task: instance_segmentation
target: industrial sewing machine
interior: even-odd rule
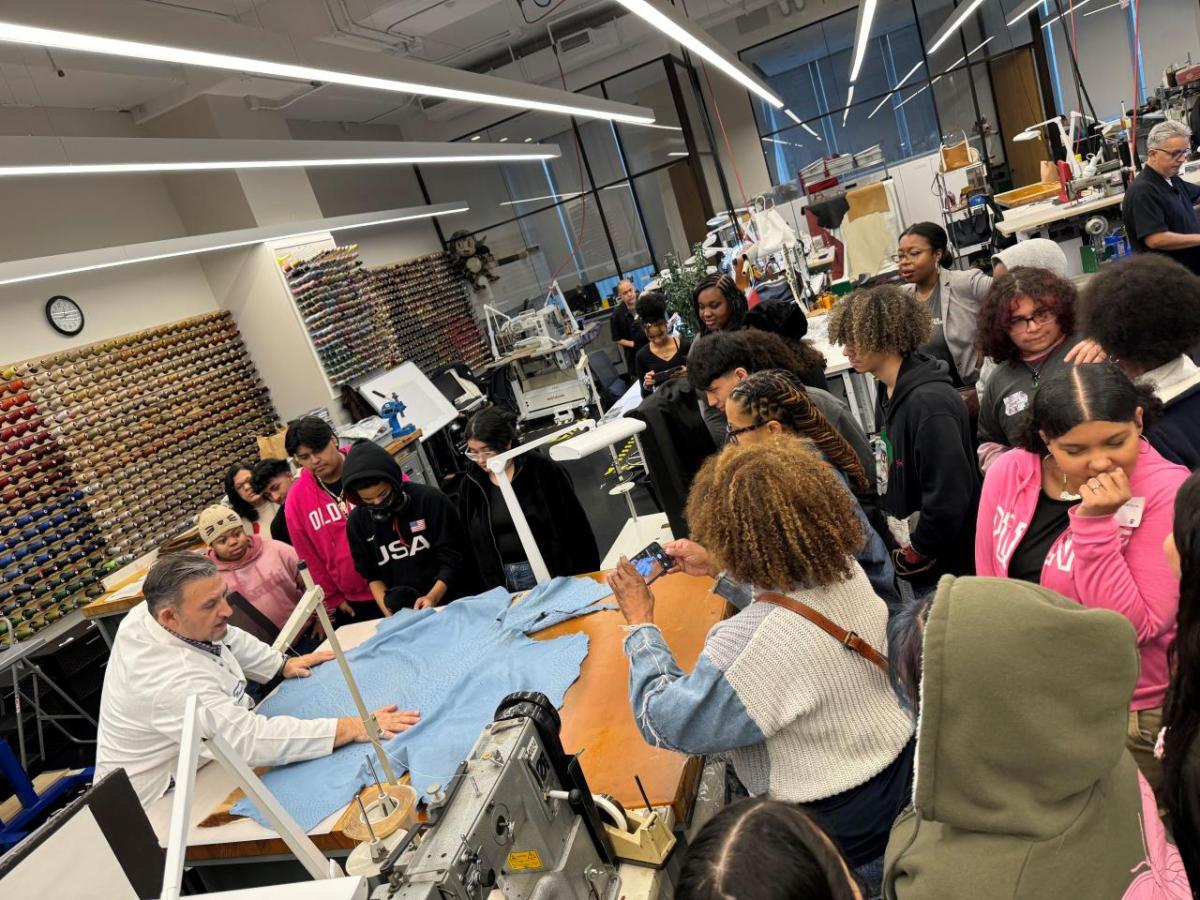
[[[576,757],[565,754],[558,737],[559,718],[552,704],[541,694],[513,694],[506,698],[445,790],[433,789],[428,822],[411,826],[379,868],[384,881],[371,895],[376,900],[485,900],[495,891],[506,900],[615,900],[621,888],[613,848]]]
[[[574,411],[585,409],[592,400],[592,391],[586,378],[579,374],[585,358],[581,347],[585,333],[579,326],[555,281],[542,306],[510,316],[491,306],[484,307],[490,346],[495,359],[486,369],[508,367],[509,379],[517,404],[519,422],[551,415],[559,422],[571,421]]]

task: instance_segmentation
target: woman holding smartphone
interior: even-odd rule
[[[666,314],[667,301],[663,294],[656,292],[647,292],[637,299],[636,306],[638,320],[650,342],[638,351],[635,362],[637,376],[645,392],[653,391],[657,383],[683,375],[690,345],[685,339],[670,335]]]

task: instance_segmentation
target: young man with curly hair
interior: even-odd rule
[[[1168,460],[1194,470],[1200,466],[1200,369],[1191,358],[1200,339],[1200,279],[1180,264],[1160,255],[1147,254],[1107,269],[1092,278],[1083,292],[1080,304],[1085,333],[1094,338],[1133,380],[1149,385],[1164,405],[1162,421],[1145,435],[1153,447]]]
[[[912,792],[913,723],[892,692],[884,669],[805,617],[804,606],[882,652],[888,611],[853,556],[863,539],[850,494],[820,456],[799,438],[782,435],[772,442],[730,446],[707,460],[691,487],[686,515],[694,538],[733,579],[753,585],[754,602],[711,630],[695,667],[686,675],[679,667],[654,620],[654,595],[625,558],[609,580],[630,629],[623,646],[630,661],[629,697],[638,727],[651,744],[687,754],[729,753],[738,776],[750,793],[802,805],[818,819],[855,868],[878,881],[888,830]]]
[[[853,369],[874,376],[880,383],[876,415],[881,431],[875,442],[879,493],[894,544],[893,555],[896,571],[920,592],[934,587],[941,574],[973,574],[974,527],[980,484],[967,408],[953,384],[947,363],[922,354],[919,349],[929,340],[931,321],[927,309],[909,292],[891,285],[858,290],[842,299],[831,312],[829,338],[842,346]]]

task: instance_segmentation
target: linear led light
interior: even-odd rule
[[[245,229],[208,235],[194,236],[131,245],[126,247],[74,252],[39,259],[0,263],[0,286],[9,285],[141,263],[201,254],[338,231],[397,223],[462,213],[470,210],[466,203],[447,203],[432,206],[382,212],[380,218],[372,218],[373,214],[350,215],[312,222]],[[49,268],[45,271],[35,271],[40,265],[53,266],[57,262],[62,264],[60,268]],[[80,260],[76,265],[70,260]]]
[[[653,114],[619,111],[623,105],[603,101],[587,106],[451,87],[429,81],[408,81],[263,59],[258,59],[83,33],[23,25],[8,21],[0,21],[0,42],[10,43],[191,66],[243,73],[250,73],[309,82],[319,82],[363,89],[437,97],[468,102],[642,124],[654,122]],[[514,90],[524,86],[514,82]]]
[[[797,142],[787,141],[771,137],[764,137],[760,139],[765,142],[768,142],[783,146],[793,146],[802,148],[804,145]]]
[[[1011,27],[1018,22],[1025,18],[1044,2],[1044,0],[1035,0],[1007,21],[1007,26]]]
[[[668,157],[686,157],[690,155],[687,151],[673,151],[668,153]]]
[[[793,112],[789,109],[785,107],[784,112],[795,124],[799,125],[803,124],[802,120]]]
[[[452,143],[361,141],[308,141],[214,139],[53,137],[45,136],[0,136],[0,177],[157,172],[161,173],[247,169],[305,168],[486,162],[541,162],[558,157],[558,148],[552,145],[516,146]]]
[[[1084,13],[1084,16],[1091,16],[1107,10],[1123,6],[1123,2],[1115,2],[1117,3],[1112,3],[1097,9]]]
[[[800,126],[812,136],[819,140],[823,140],[818,133],[802,120],[793,112],[789,109],[785,108],[783,111],[794,123]]]
[[[922,63],[918,62],[910,69],[908,73],[896,83],[888,93],[868,116],[868,119],[872,118],[894,93],[902,87],[921,67]]]
[[[658,7],[647,0],[617,0],[622,6],[654,28],[694,53],[757,96],[776,108],[782,108],[784,102],[747,68],[729,57],[707,33],[686,19]]]
[[[571,192],[573,193],[556,194],[552,194],[541,196],[504,201],[499,204],[500,207],[513,206],[535,202],[558,200],[568,200],[577,198],[583,196],[583,192]]]
[[[1061,13],[1042,24],[1042,28],[1044,29],[1049,27],[1064,17],[1064,15],[1069,15],[1071,11],[1069,9],[1066,13]],[[1089,4],[1092,0],[1081,0],[1081,2],[1075,4],[1073,10],[1077,11]]]
[[[899,109],[930,88],[927,84],[926,86],[922,87],[900,103],[896,108]]]
[[[983,4],[986,0],[971,0],[957,10],[957,15],[945,24],[935,36],[932,43],[927,49],[928,54],[934,53],[961,27],[968,17]]]
[[[877,5],[877,0],[866,0],[859,7],[853,58],[849,79],[851,83],[856,81],[865,58],[865,53],[869,44],[870,31]]]
[[[253,161],[156,163],[25,166],[0,166],[0,177],[84,174],[115,174],[161,172],[194,172],[239,169],[307,168],[383,165],[403,165],[476,162],[480,163],[542,160],[555,158],[551,156],[538,157],[497,155],[450,159],[442,157],[405,157],[350,159],[317,159]]]

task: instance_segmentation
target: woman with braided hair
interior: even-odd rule
[[[714,562],[739,581],[753,586],[753,602],[711,630],[693,670],[681,671],[654,619],[654,597],[636,569],[624,558],[609,580],[629,628],[623,644],[630,663],[629,698],[638,728],[649,743],[689,755],[728,753],[739,778],[750,794],[805,806],[864,879],[877,887],[882,875],[882,856],[892,823],[911,795],[914,725],[891,689],[882,656],[888,612],[853,556],[863,537],[849,492],[805,440],[781,434],[771,443],[732,445],[707,460],[691,485],[686,516],[696,540],[710,549]]]
[[[780,435],[791,434],[811,441],[823,459],[856,496],[855,512],[865,538],[855,557],[864,570],[876,593],[892,611],[899,609],[901,601],[895,579],[895,570],[879,530],[886,527],[872,498],[877,499],[857,456],[847,441],[829,423],[811,401],[803,385],[791,373],[777,369],[752,373],[733,390],[726,405],[727,429],[730,443],[774,442]],[[864,499],[881,526],[874,525],[863,506]]]

